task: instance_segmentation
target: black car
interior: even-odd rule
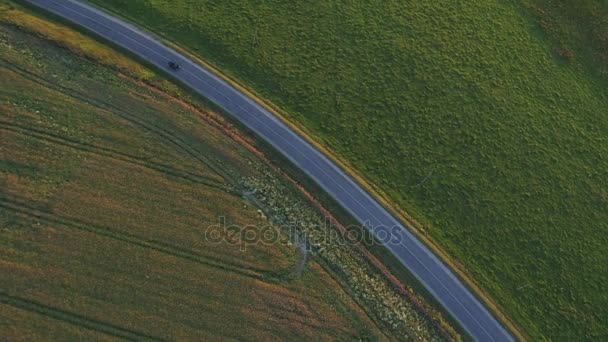
[[[172,69],[176,71],[180,69],[180,65],[173,61],[169,61],[168,64],[168,66]]]

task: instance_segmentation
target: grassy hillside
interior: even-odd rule
[[[557,55],[570,63],[580,61],[579,65],[586,68],[593,75],[608,80],[608,2],[595,0],[560,1],[540,0],[521,0],[527,10],[535,16],[538,25],[553,46]]]
[[[602,289],[607,282],[608,246],[608,97],[606,91],[606,2],[589,0],[581,2],[531,0],[491,2],[485,1],[324,1],[304,2],[282,1],[143,1],[93,0],[98,4],[117,12],[190,49],[278,106],[385,192],[400,207],[424,224],[425,232],[451,254],[533,339],[544,337],[560,340],[596,340],[607,336],[608,296]]]
[[[205,229],[224,216],[228,224],[269,226],[253,206],[236,193],[231,179],[260,176],[259,163],[254,155],[204,120],[203,114],[160,95],[116,72],[12,27],[0,24],[0,140],[0,336],[10,341],[96,339],[197,340],[202,337],[245,339],[329,339],[380,338],[384,336],[364,311],[316,261],[309,261],[302,274],[297,274],[298,253],[285,236],[278,244],[243,245],[205,241]]]

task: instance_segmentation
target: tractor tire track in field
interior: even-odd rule
[[[87,329],[120,338],[132,341],[167,341],[159,337],[125,328],[109,323],[86,317],[82,315],[64,310],[31,300],[13,296],[0,289],[0,304],[11,306],[15,308],[32,312],[57,320]]]
[[[227,192],[231,191],[227,186],[213,179],[187,171],[176,169],[167,165],[151,161],[108,148],[106,148],[64,137],[45,131],[1,120],[0,121],[0,129],[38,139],[46,142],[55,144],[104,157],[129,163],[171,176]]]
[[[89,223],[72,218],[64,218],[52,213],[46,208],[37,208],[27,203],[3,197],[0,197],[0,207],[27,216],[53,224],[57,224],[69,228],[87,232],[129,244],[152,250],[178,258],[188,260],[209,267],[233,273],[250,278],[263,281],[281,277],[276,272],[243,265],[206,255],[151,239],[142,238],[136,235],[124,232],[119,232],[103,227],[95,226]]]
[[[189,144],[173,133],[163,128],[146,121],[135,115],[131,114],[116,106],[100,100],[89,97],[86,93],[47,80],[31,72],[10,63],[10,61],[0,58],[0,66],[17,74],[35,83],[37,83],[51,90],[55,91],[101,110],[118,116],[143,130],[151,132],[161,138],[175,149],[176,151],[184,153],[205,165],[221,177],[227,179],[234,184],[238,183],[221,164],[215,162],[196,149],[188,145]]]

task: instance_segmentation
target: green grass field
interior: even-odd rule
[[[289,113],[290,117],[375,184],[401,208],[424,225],[425,232],[455,258],[532,339],[595,340],[608,337],[608,294],[602,289],[607,282],[608,246],[608,73],[607,2],[587,0],[581,2],[533,0],[509,1],[324,1],[304,2],[282,1],[142,1],[96,0],[92,1],[114,11],[183,46]]]
[[[268,226],[255,207],[235,192],[234,181],[244,177],[268,176],[255,155],[204,120],[204,115],[105,67],[40,38],[0,23],[0,249],[0,336],[9,341],[94,339],[167,340],[234,339],[329,339],[386,338],[377,325],[336,279],[314,260],[309,260],[302,273],[294,274],[300,257],[285,237],[281,243],[248,245],[243,252],[241,245],[225,243],[217,244],[205,241],[205,229],[224,216],[228,224]],[[11,12],[12,20],[22,12]]]

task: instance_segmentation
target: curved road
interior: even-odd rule
[[[269,112],[249,98],[219,78],[182,55],[134,27],[99,10],[75,0],[24,0],[68,20],[126,49],[155,66],[164,69],[174,77],[222,108],[273,146],[315,181],[351,214],[368,228],[421,282],[467,331],[478,341],[512,341],[512,337],[474,296],[435,255],[386,210],[331,161],[286,126]],[[167,61],[176,61],[182,68],[176,72],[168,70]]]

